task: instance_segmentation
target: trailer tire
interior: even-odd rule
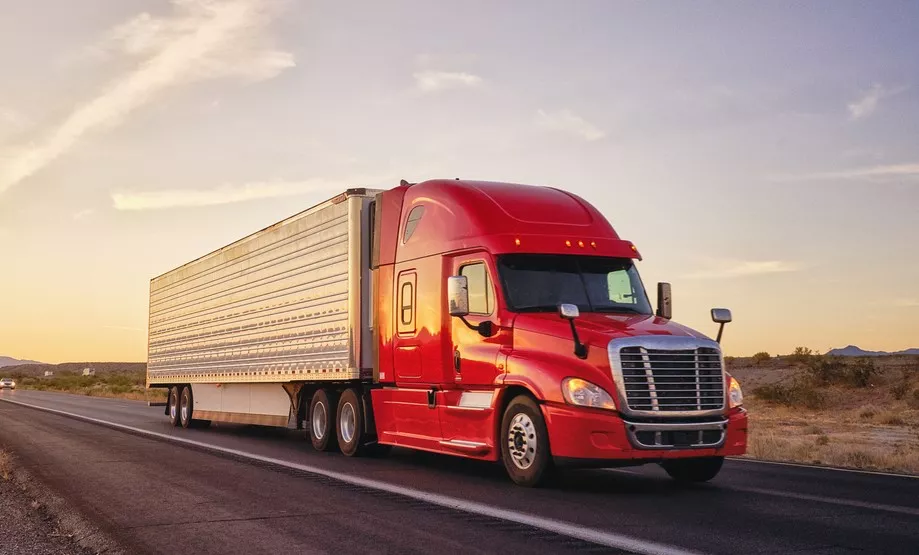
[[[179,426],[179,388],[173,385],[169,390],[167,401],[167,416],[168,414],[170,424],[175,427]]]
[[[553,468],[548,433],[540,408],[532,398],[526,395],[518,395],[508,405],[503,416],[499,441],[501,445],[502,461],[511,480],[520,486],[535,487],[543,484],[552,476]]]
[[[309,409],[309,432],[312,445],[318,451],[330,451],[338,444],[334,439],[336,435],[337,393],[324,389],[318,389],[312,396]]]
[[[186,429],[193,426],[193,393],[190,385],[186,385],[181,388],[181,391],[179,405],[179,420],[181,427],[186,428]]]
[[[363,404],[358,393],[352,387],[343,392],[339,400],[337,408],[336,425],[337,438],[340,451],[347,456],[358,456],[363,454],[365,437]]]
[[[661,465],[671,478],[679,482],[689,483],[698,482],[706,482],[714,478],[719,472],[723,465],[724,457],[703,457],[701,458],[675,459],[662,462]]]

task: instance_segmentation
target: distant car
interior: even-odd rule
[[[0,389],[16,389],[16,383],[10,378],[4,378],[0,380]]]

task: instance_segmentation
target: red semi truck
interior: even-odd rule
[[[148,387],[169,388],[166,412],[173,425],[186,427],[216,421],[306,428],[316,450],[338,449],[348,457],[398,446],[503,463],[511,480],[522,485],[538,485],[558,466],[623,466],[658,463],[677,481],[706,481],[718,474],[725,456],[742,455],[746,450],[747,420],[739,384],[726,371],[720,346],[721,328],[732,318],[726,309],[712,309],[712,318],[721,325],[716,341],[671,320],[670,284],[658,284],[658,306],[653,310],[637,270],[638,248],[619,237],[603,215],[582,198],[555,188],[460,180],[432,180],[381,191],[354,189],[151,280]]]

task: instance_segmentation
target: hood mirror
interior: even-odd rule
[[[725,308],[713,308],[711,311],[711,317],[714,322],[719,324],[719,329],[716,340],[719,344],[721,341],[724,325],[732,321],[732,314],[730,310]]]
[[[572,304],[564,303],[559,305],[559,316],[569,322],[575,347],[574,352],[577,357],[583,359],[587,358],[587,346],[580,342],[575,325],[574,320],[580,316],[578,305]]]
[[[656,314],[657,316],[668,320],[672,318],[672,304],[671,283],[659,282],[657,285],[657,294],[658,306]]]

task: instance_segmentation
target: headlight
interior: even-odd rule
[[[730,380],[729,391],[729,407],[732,409],[743,405],[743,394],[739,382],[731,376]]]
[[[578,378],[566,378],[562,383],[562,392],[566,402],[572,405],[615,410],[616,406],[609,393],[602,388],[588,381]]]

